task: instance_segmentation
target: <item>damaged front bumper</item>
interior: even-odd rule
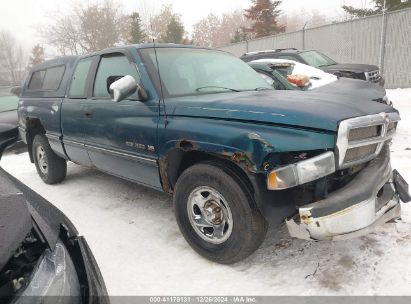
[[[337,190],[324,199],[305,206],[301,206],[297,215],[290,219],[285,220],[289,232],[292,237],[303,239],[326,240],[340,240],[352,238],[366,234],[373,230],[375,227],[393,219],[398,219],[401,215],[401,208],[399,196],[393,177],[393,174],[390,163],[390,154],[389,150],[386,146],[378,156],[359,172],[355,178],[344,187]]]

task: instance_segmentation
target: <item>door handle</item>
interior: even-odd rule
[[[92,117],[92,112],[87,111],[83,114],[88,118]]]

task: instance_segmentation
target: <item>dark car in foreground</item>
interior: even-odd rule
[[[338,63],[324,54],[316,50],[298,50],[294,48],[289,48],[285,49],[280,49],[252,52],[247,53],[241,56],[242,61],[248,62],[260,59],[286,59],[295,61],[309,65],[320,69],[328,73],[334,74],[339,77],[351,78],[369,81],[384,86],[385,81],[379,72],[379,68],[375,65],[359,64]]]
[[[168,44],[146,44],[120,47],[78,57],[57,58],[34,67],[30,72],[21,94],[19,106],[19,129],[22,139],[28,144],[29,156],[42,180],[49,184],[59,183],[66,177],[68,160],[174,195],[174,214],[182,233],[194,250],[210,260],[227,264],[240,261],[255,251],[265,238],[268,225],[279,226],[285,219],[291,236],[305,239],[330,240],[353,237],[369,232],[373,227],[400,216],[401,206],[399,196],[407,202],[406,184],[391,170],[389,145],[400,119],[399,112],[392,107],[364,97],[354,99],[347,95],[315,91],[275,90],[246,63],[226,52],[197,47]]]
[[[275,59],[259,59],[261,60],[252,61],[248,63],[254,70],[277,90],[313,90],[330,94],[339,94],[346,95],[353,99],[362,100],[370,100],[391,105],[392,103],[387,96],[386,91],[382,86],[376,84],[355,79],[343,78],[339,78],[312,67],[291,60]],[[301,74],[308,76],[309,81],[305,86],[299,87],[290,83],[287,79],[290,75]]]
[[[8,92],[6,93],[0,91],[0,123],[13,124],[11,125],[17,126],[18,120],[17,107],[18,109],[18,103],[19,97],[15,96]]]
[[[76,303],[109,303],[104,282],[96,262],[84,237],[78,235],[77,231],[69,219],[49,202],[0,168],[0,303],[4,304],[41,303]],[[16,126],[0,123],[0,158],[5,148],[14,144],[18,138],[18,131]]]

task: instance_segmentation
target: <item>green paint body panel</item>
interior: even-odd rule
[[[336,134],[339,122],[344,119],[383,112],[396,111],[391,107],[368,100],[354,100],[352,96],[298,91],[256,91],[220,93],[162,99],[158,84],[140,57],[138,49],[153,48],[153,44],[123,47],[88,55],[97,57],[93,72],[97,70],[99,57],[112,53],[123,52],[139,72],[141,85],[148,93],[148,100],[142,101],[128,99],[119,103],[93,98],[90,91],[83,99],[71,99],[67,97],[73,73],[77,64],[83,57],[71,57],[49,61],[32,69],[25,83],[19,105],[19,127],[23,140],[29,140],[29,121],[35,119],[42,125],[53,149],[57,154],[68,159],[156,189],[169,191],[166,168],[163,163],[173,150],[197,151],[230,160],[244,170],[256,188],[265,189],[265,173],[263,163],[272,153],[301,152],[335,149]],[[63,80],[57,92],[30,92],[27,88],[31,75],[40,69],[62,64],[67,66]],[[294,209],[292,202],[278,203],[277,220],[282,220],[287,213],[283,207]],[[263,194],[257,203],[266,215],[264,204],[275,205],[275,202],[262,201]],[[155,46],[161,48],[186,48],[190,46],[173,46],[166,44]]]

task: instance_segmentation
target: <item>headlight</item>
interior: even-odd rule
[[[335,160],[333,152],[327,152],[322,154],[297,163],[278,168],[268,173],[267,180],[267,186],[269,190],[280,190],[289,188],[315,180],[335,172]]]
[[[382,100],[384,100],[382,101],[388,105],[393,106],[393,103],[392,102],[387,95],[385,95]]]
[[[338,72],[334,72],[334,75],[338,77],[353,78],[355,78],[355,74],[353,72],[345,71],[336,71]]]
[[[28,285],[15,302],[16,304],[37,303],[76,303],[74,304],[81,303],[81,299],[80,286],[74,265],[67,250],[62,242],[57,241],[55,251],[46,250],[45,254],[34,272]]]

